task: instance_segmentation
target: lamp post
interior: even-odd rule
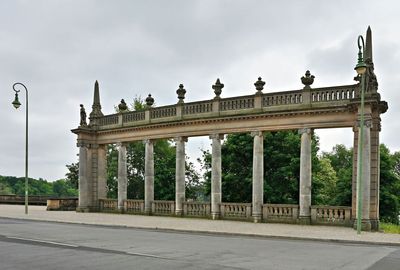
[[[359,50],[358,55],[358,60],[357,64],[354,69],[355,69],[357,73],[361,76],[361,90],[360,97],[361,95],[360,118],[360,123],[358,139],[357,166],[357,234],[361,234],[362,218],[362,182],[363,162],[363,158],[362,151],[364,136],[364,101],[365,83],[365,79],[366,65],[363,58],[364,44],[364,40],[361,34],[358,38],[358,46]]]
[[[20,104],[18,97],[18,93],[21,91],[16,89],[16,86],[21,86],[25,89],[26,95],[26,115],[25,140],[25,214],[28,214],[28,91],[25,85],[21,83],[18,82],[13,84],[13,89],[15,92],[15,98],[13,102],[12,101],[13,106],[17,109],[20,107],[21,103]]]

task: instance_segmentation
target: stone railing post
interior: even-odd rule
[[[149,140],[145,140],[145,188],[144,186],[145,191],[144,210],[146,214],[150,214],[151,212],[151,203],[154,199],[154,152],[153,141],[148,139]]]
[[[177,137],[176,139],[175,137],[176,147],[176,183],[175,194],[176,192],[175,199],[175,214],[178,215],[182,215],[183,209],[183,203],[185,200],[185,143],[188,139],[185,137]]]
[[[119,155],[118,158],[118,210],[123,212],[124,210],[124,202],[127,198],[127,171],[126,150],[126,144],[122,143],[117,143]]]
[[[310,211],[311,203],[311,170],[312,172],[311,165],[311,136],[312,130],[308,128],[304,128],[299,130],[299,134],[301,134],[301,142],[300,165],[300,180],[299,203],[300,209],[299,218],[300,222],[305,224],[309,224],[311,215]]]
[[[260,131],[255,131],[250,134],[254,137],[253,154],[253,172],[252,195],[252,215],[255,222],[261,222],[262,216],[262,210],[264,190],[263,191],[264,173],[264,166],[263,159],[264,161],[263,140],[263,133]]]
[[[219,134],[214,134],[209,137],[212,139],[212,163],[211,170],[212,168],[211,175],[211,211],[212,219],[218,219],[220,216],[220,203],[222,202],[221,183],[221,139],[223,139],[223,135]]]

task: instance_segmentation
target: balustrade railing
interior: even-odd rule
[[[100,212],[101,211],[113,211],[118,209],[118,200],[116,199],[99,199]]]
[[[196,114],[212,112],[212,101],[201,101],[203,102],[198,102],[188,103],[184,104],[183,110],[183,114],[186,115]]]
[[[99,118],[99,125],[102,126],[113,125],[118,124],[118,115],[116,114],[112,114],[114,115],[107,115]]]
[[[152,213],[162,215],[173,215],[175,212],[175,201],[165,201],[157,200],[152,202]]]
[[[311,92],[311,101],[314,102],[319,102],[340,101],[354,99],[358,95],[357,91],[359,86],[355,85],[350,85],[348,86],[332,87],[316,89],[312,89]]]
[[[124,201],[124,207],[125,211],[135,213],[144,213],[144,200],[129,200],[129,199]]]
[[[252,204],[250,203],[221,203],[220,206],[221,217],[224,218],[239,218],[243,219],[250,218],[252,209]]]
[[[221,99],[220,102],[220,111],[238,110],[245,109],[250,109],[254,108],[254,95],[250,96],[244,96],[232,98]]]
[[[263,219],[268,222],[275,222],[273,221],[280,222],[296,222],[296,221],[298,217],[298,211],[299,207],[298,205],[290,204],[264,204],[263,207]]]
[[[122,114],[123,119],[123,123],[128,123],[132,122],[141,121],[145,120],[145,112],[143,111],[132,111],[134,112],[129,112]]]
[[[183,203],[184,215],[191,216],[201,216],[206,217],[211,215],[211,205],[210,203],[196,202],[185,202]]]
[[[328,224],[347,225],[351,225],[351,207],[337,206],[311,206],[311,222],[314,224]]]
[[[286,105],[299,104],[303,102],[302,90],[298,90],[300,91],[290,91],[278,93],[274,93],[266,94],[263,97],[263,106],[266,107],[273,106]]]
[[[159,107],[151,109],[150,114],[150,118],[153,119],[168,117],[172,117],[176,116],[176,106],[174,105],[169,105],[171,106],[167,106]]]

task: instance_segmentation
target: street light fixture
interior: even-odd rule
[[[358,138],[357,167],[358,171],[357,172],[357,234],[361,234],[362,220],[362,199],[363,195],[362,190],[362,183],[363,161],[362,149],[364,137],[364,105],[365,83],[365,74],[367,66],[366,65],[363,58],[364,44],[364,40],[361,34],[358,38],[358,46],[359,50],[358,55],[358,60],[357,64],[354,69],[356,70],[357,74],[361,76],[361,91],[360,96],[361,96],[360,119],[359,134]]]
[[[16,89],[16,86],[21,86],[25,89],[26,95],[26,118],[25,141],[25,214],[28,214],[28,91],[25,85],[21,83],[18,82],[13,84],[13,89],[15,92],[15,98],[13,102],[12,101],[13,106],[17,109],[21,106],[21,104],[18,97],[18,93],[21,91]]]

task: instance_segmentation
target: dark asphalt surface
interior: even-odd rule
[[[0,270],[19,269],[38,269],[42,270],[55,269],[216,269],[350,269],[364,270],[381,269],[400,270],[400,247],[375,246],[322,242],[314,241],[285,240],[251,237],[225,236],[157,231],[150,230],[43,222],[7,219],[0,218]]]

